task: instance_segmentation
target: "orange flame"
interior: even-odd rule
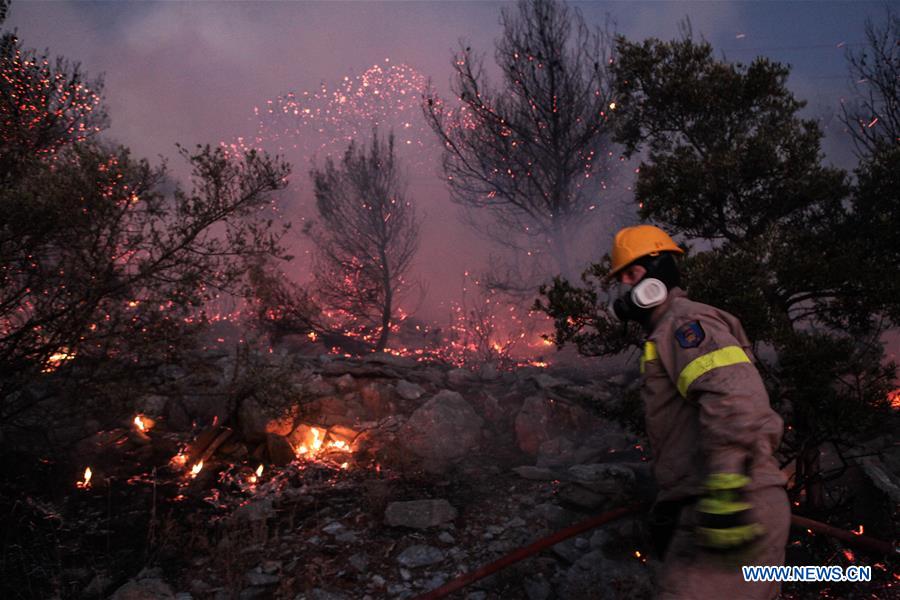
[[[321,448],[323,441],[320,429],[316,428],[312,428],[313,440],[311,446],[314,453],[318,452]]]
[[[900,388],[898,388],[890,392],[889,392],[887,397],[890,407],[895,410],[900,410]]]
[[[169,459],[171,464],[176,467],[184,467],[187,461],[187,457],[182,450],[181,452]]]
[[[295,449],[295,454],[299,457],[312,458],[324,451],[332,451],[351,452],[351,447],[347,441],[336,439],[330,439],[326,442],[327,434],[325,430],[317,427],[309,427],[310,434],[307,440],[299,445]]]
[[[60,350],[50,355],[47,361],[46,367],[41,371],[45,373],[49,373],[54,371],[65,361],[71,360],[75,358],[75,353],[70,353],[69,348],[63,347]]]
[[[136,415],[133,421],[138,430],[142,432],[146,432],[147,428],[143,420],[141,415]]]
[[[197,463],[191,468],[191,477],[194,478],[199,474],[203,467],[203,462],[202,460]]]
[[[250,484],[256,484],[262,474],[264,468],[262,464],[260,464],[253,475],[252,473],[248,479]]]
[[[92,476],[92,471],[90,467],[87,467],[84,473],[83,480],[76,483],[76,487],[80,489],[87,489],[91,487],[90,483]]]

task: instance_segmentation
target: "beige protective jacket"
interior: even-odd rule
[[[771,407],[761,378],[754,364],[749,342],[738,319],[724,311],[688,299],[682,289],[674,288],[665,303],[655,309],[652,316],[652,328],[641,359],[643,376],[642,395],[647,430],[654,458],[654,471],[659,490],[658,501],[676,500],[701,494],[703,481],[711,473],[744,473],[751,477],[750,490],[785,485],[786,479],[773,455],[780,442],[783,431],[783,421]]]

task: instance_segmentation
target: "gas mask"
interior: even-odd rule
[[[629,289],[624,290],[623,294],[614,302],[613,308],[618,318],[624,321],[630,320],[641,321],[643,313],[663,303],[668,296],[668,289],[662,281],[653,277],[645,276],[635,285]]]
[[[664,253],[657,256],[649,256],[638,259],[635,263],[644,267],[647,273],[633,286],[627,286],[613,304],[613,311],[617,318],[623,321],[636,321],[646,329],[650,326],[650,317],[654,308],[664,303],[668,295],[668,291],[680,285],[680,277],[674,258],[668,253]]]

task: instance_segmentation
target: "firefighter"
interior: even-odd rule
[[[738,319],[725,311],[689,299],[681,287],[676,255],[684,253],[665,232],[655,226],[641,225],[619,230],[613,244],[611,274],[624,289],[612,308],[620,319],[638,322],[647,335],[641,360],[642,396],[658,494],[650,516],[650,532],[664,561],[659,583],[661,598],[775,598],[780,591],[777,583],[744,582],[740,565],[782,565],[791,517],[785,487],[786,479],[773,455],[781,440],[784,424],[772,407],[751,353],[751,346]]]

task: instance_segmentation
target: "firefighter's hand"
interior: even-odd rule
[[[763,534],[763,527],[754,521],[751,511],[751,505],[744,501],[743,489],[749,482],[749,478],[743,475],[731,473],[718,473],[710,476],[705,483],[706,493],[696,504],[696,532],[699,545],[711,551],[720,552],[739,551],[751,547]]]

